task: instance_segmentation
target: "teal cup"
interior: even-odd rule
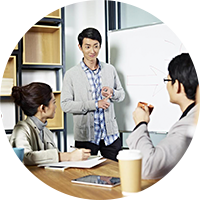
[[[11,169],[21,169],[22,167],[22,163],[24,156],[24,148],[10,148],[8,149],[4,149],[3,152],[2,152],[4,156],[7,156],[10,164]],[[6,151],[7,153],[7,154],[5,153]]]

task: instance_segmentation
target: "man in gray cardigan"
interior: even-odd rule
[[[117,73],[115,69],[112,65],[101,62],[97,59],[101,45],[101,36],[98,30],[91,28],[87,28],[80,33],[78,37],[79,44],[79,48],[82,52],[84,57],[80,63],[67,71],[65,75],[61,95],[61,107],[64,112],[73,114],[75,147],[80,148],[84,148],[91,149],[91,154],[96,156],[99,150],[100,150],[102,156],[117,161],[116,156],[121,148],[121,140],[120,142],[118,127],[114,110],[114,102],[124,101],[125,93],[122,87]]]
[[[141,150],[143,156],[142,165],[142,179],[157,179],[161,178],[167,174],[179,161],[184,154],[188,147],[192,139],[194,132],[194,127],[196,114],[198,111],[198,105],[195,105],[195,96],[198,84],[198,80],[196,72],[193,64],[189,54],[181,54],[173,59],[170,63],[168,69],[169,73],[168,77],[163,81],[167,83],[167,88],[170,98],[170,102],[178,105],[183,113],[179,120],[172,126],[167,135],[156,147],[154,147],[150,138],[147,126],[150,120],[149,115],[149,111],[146,105],[144,110],[138,107],[133,113],[133,118],[135,122],[136,126],[133,131],[127,139],[127,143],[130,149],[136,149]],[[167,113],[163,113],[164,116]]]

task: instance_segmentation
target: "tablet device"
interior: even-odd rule
[[[95,175],[89,175],[75,179],[71,180],[71,182],[76,183],[84,184],[89,185],[101,186],[108,187],[113,187],[120,184],[120,178],[116,177],[105,176]]]

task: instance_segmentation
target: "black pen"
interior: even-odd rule
[[[78,149],[77,148],[77,147],[71,145],[70,148]]]

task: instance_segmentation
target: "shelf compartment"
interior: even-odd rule
[[[60,65],[62,64],[61,60],[61,27],[47,26],[34,25],[23,37],[23,64],[32,65],[36,64],[41,65]]]
[[[18,48],[18,31],[17,29],[7,28],[0,28],[0,49],[17,50]]]
[[[60,0],[22,0],[22,16],[27,16],[44,17],[61,18],[61,9]]]
[[[2,81],[1,86],[0,96],[10,96],[12,91],[12,87],[15,86],[16,86],[16,56],[10,56],[8,61],[4,72]]]
[[[55,115],[53,119],[48,119],[47,122],[48,120],[47,128],[50,128],[48,129],[53,130],[64,129],[64,114],[62,110],[60,105],[61,91],[55,91],[57,92],[53,92],[56,100],[56,106],[57,106]]]

